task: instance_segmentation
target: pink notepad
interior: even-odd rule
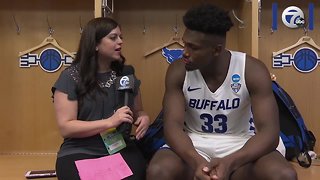
[[[80,175],[81,180],[120,180],[132,175],[133,174],[131,170],[127,164],[124,160],[120,153],[115,154],[99,158],[93,159],[88,159],[75,161],[76,166],[79,172],[79,177]]]

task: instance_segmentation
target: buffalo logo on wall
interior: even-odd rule
[[[169,64],[170,64],[174,61],[178,59],[181,59],[183,54],[183,49],[169,49],[166,47],[162,49],[162,54],[166,59]]]
[[[49,36],[39,45],[23,52],[20,52],[19,55],[20,59],[19,60],[19,66],[22,68],[29,68],[35,66],[40,66],[42,70],[46,72],[51,73],[58,71],[61,67],[63,65],[67,66],[71,65],[72,62],[74,58],[74,55],[63,48],[59,46],[55,39],[53,37]],[[33,53],[31,52],[43,48],[44,48],[39,54]],[[49,45],[54,46],[52,47],[46,48],[45,47]]]

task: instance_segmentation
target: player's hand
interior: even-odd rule
[[[229,160],[225,158],[212,158],[210,162],[210,178],[213,180],[228,180],[231,173],[230,168],[231,170],[231,165]]]
[[[133,114],[129,107],[128,106],[124,106],[116,110],[114,114],[111,117],[111,125],[112,123],[111,127],[118,127],[121,123],[125,122],[132,123],[133,121]]]
[[[196,169],[194,177],[194,180],[211,180],[210,175],[210,169],[208,164],[203,164],[199,166]]]
[[[150,124],[150,120],[148,115],[144,113],[145,114],[140,114],[140,115],[134,123],[134,125],[138,126],[137,127],[136,130],[135,134],[136,132],[136,139],[138,140],[142,138],[145,134],[148,129],[148,128]]]

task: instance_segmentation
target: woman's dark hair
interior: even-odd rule
[[[102,38],[109,34],[113,30],[120,25],[114,20],[108,17],[99,17],[101,18],[96,18],[89,21],[85,27],[82,33],[77,53],[74,62],[73,60],[73,65],[77,65],[79,69],[78,69],[80,77],[80,81],[78,83],[77,91],[79,99],[83,98],[87,94],[91,92],[96,88],[98,88],[97,81],[97,77],[96,77],[98,69],[98,58],[97,54],[96,47],[100,42]],[[121,54],[122,61],[113,61],[111,64],[111,69],[115,71],[118,74],[120,74],[124,65],[125,59]]]
[[[226,36],[226,32],[229,31],[233,24],[230,17],[229,18],[228,12],[213,5],[209,4],[202,4],[202,5],[189,9],[183,17],[183,20],[184,24],[188,29],[205,33],[212,34],[225,37]]]

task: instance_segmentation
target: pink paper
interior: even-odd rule
[[[75,161],[76,166],[78,170],[81,180],[120,180],[132,175],[133,174],[131,170],[127,164],[124,160],[120,153],[115,154],[99,158],[93,159],[88,159]]]

